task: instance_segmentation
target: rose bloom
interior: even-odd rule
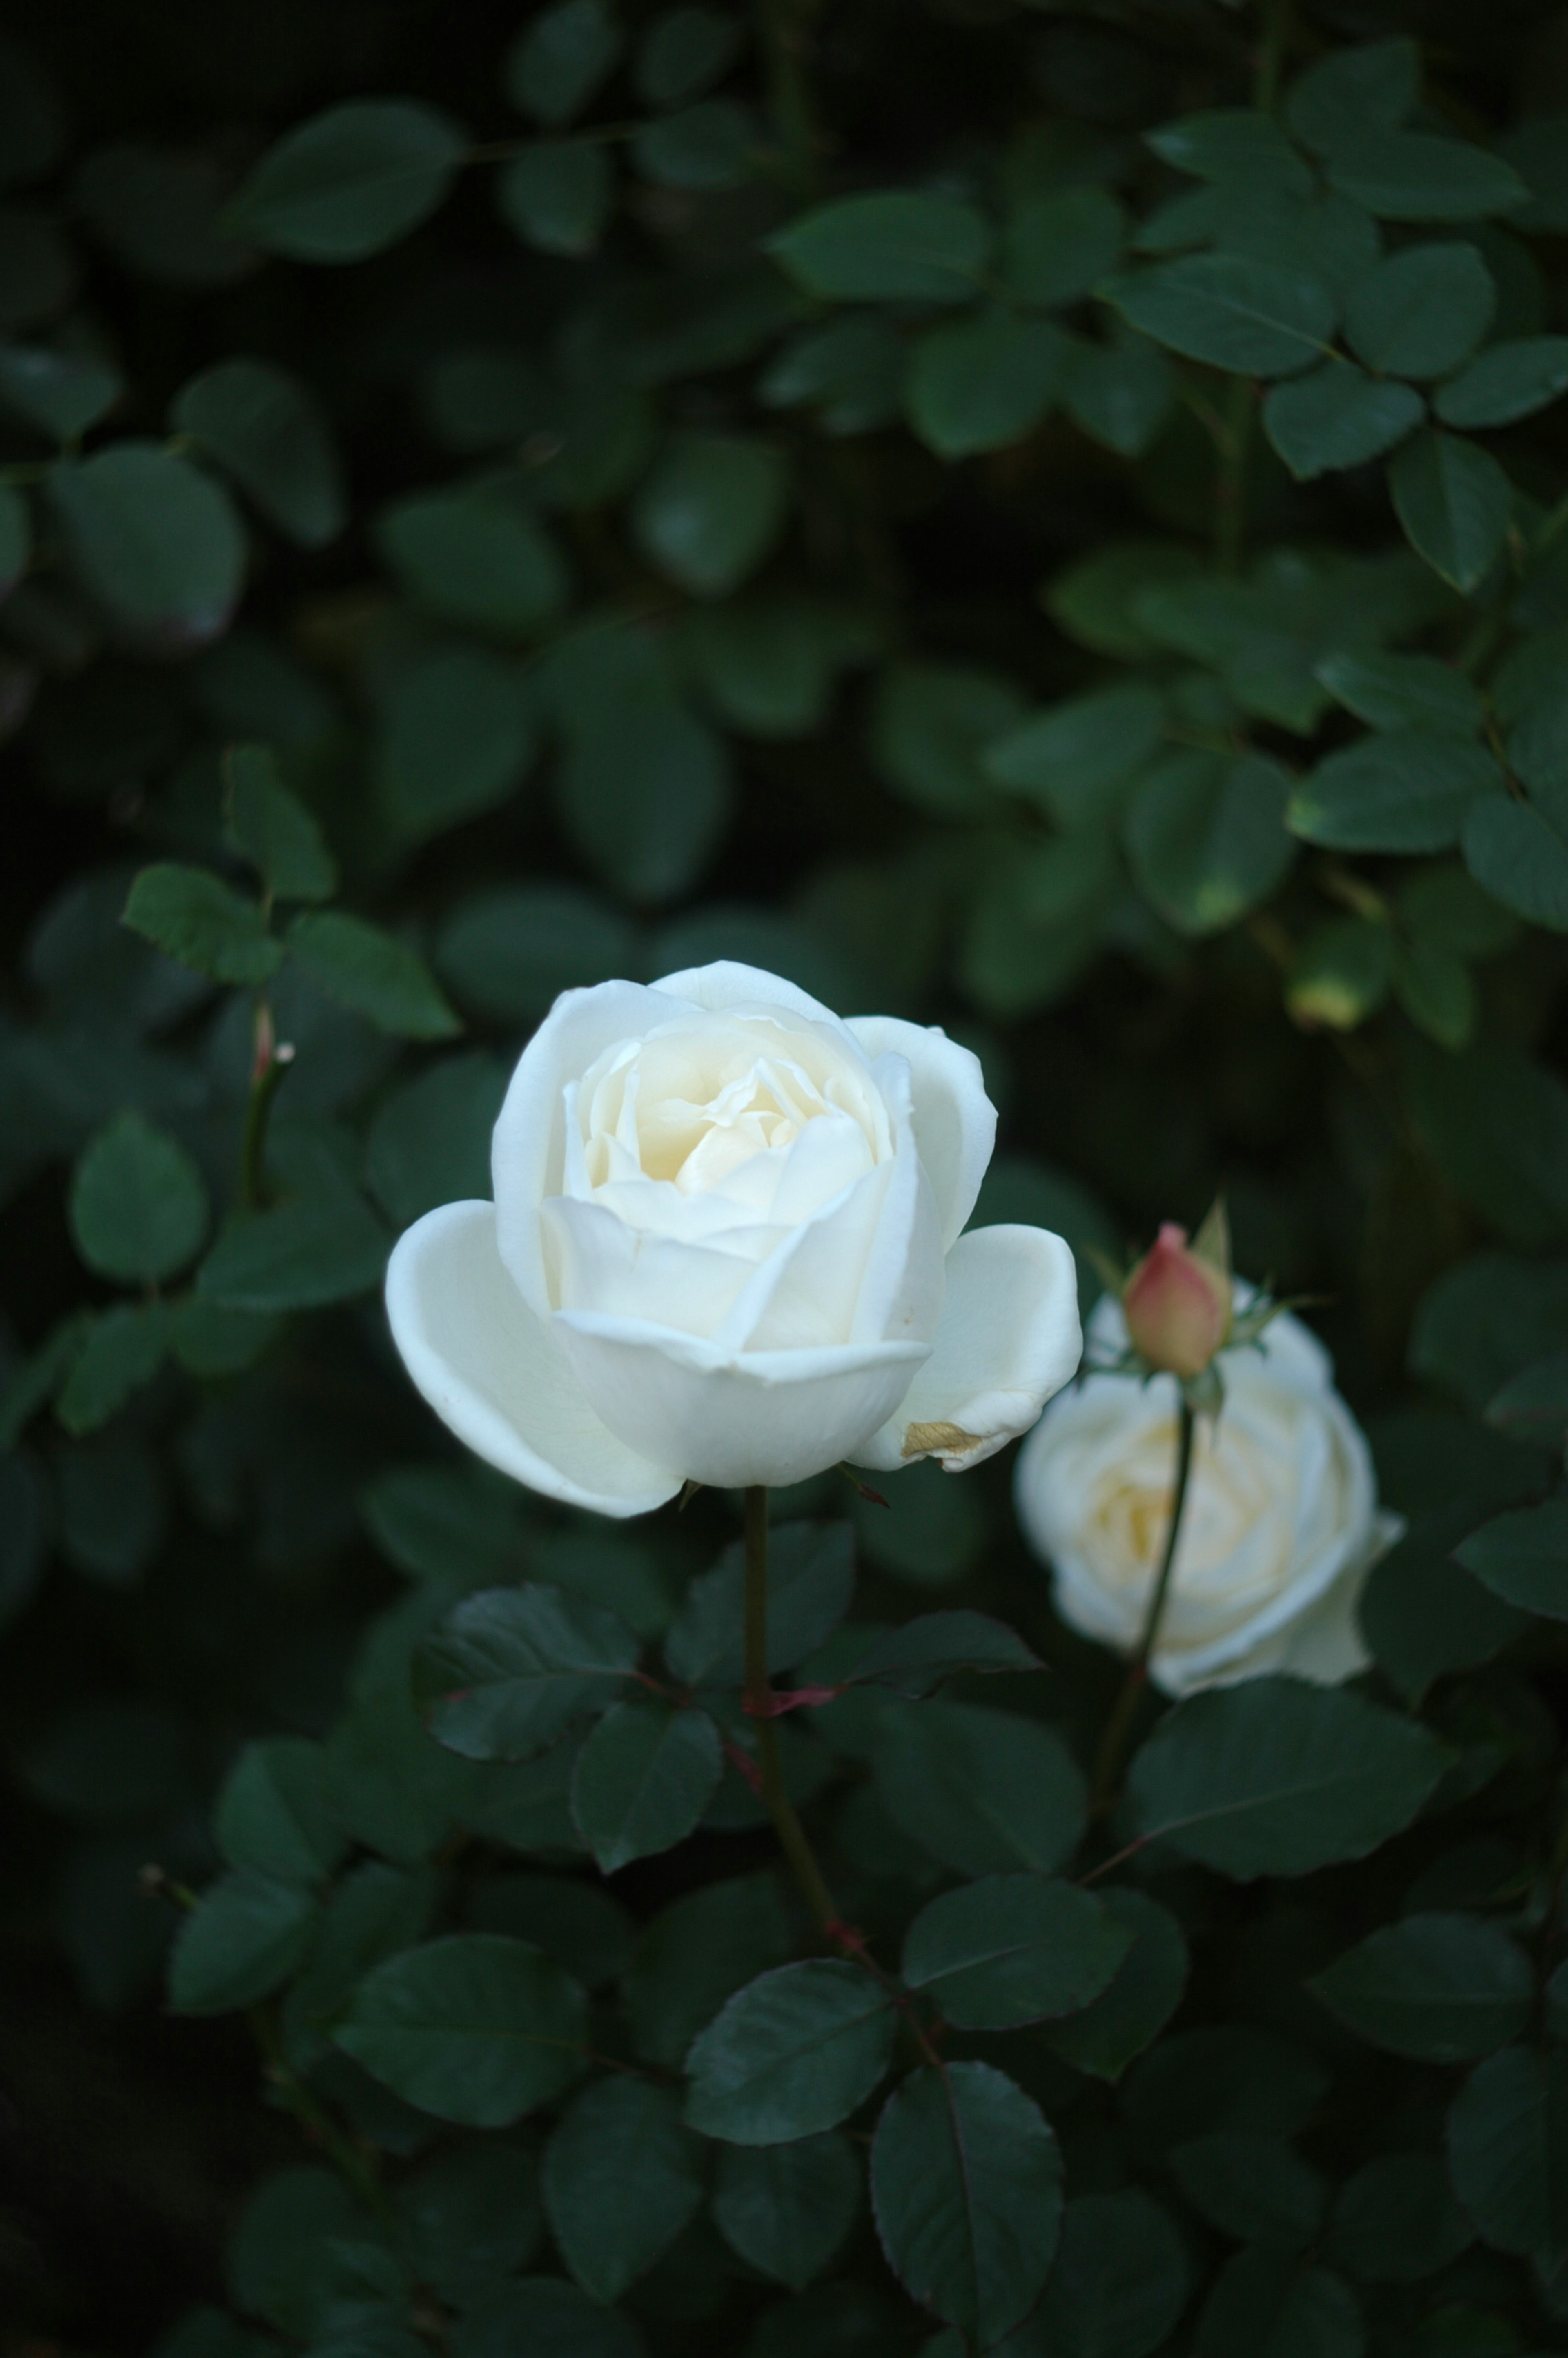
[[[1177,1557],[1149,1674],[1171,1695],[1276,1671],[1330,1684],[1352,1676],[1370,1660],[1357,1624],[1357,1605],[1368,1570],[1404,1529],[1400,1518],[1379,1509],[1371,1456],[1361,1431],[1333,1387],[1330,1357],[1301,1321],[1281,1312],[1254,1343],[1223,1354],[1224,1407],[1218,1422],[1199,1418]],[[1031,1545],[1054,1567],[1054,1602],[1061,1617],[1086,1636],[1129,1653],[1139,1639],[1169,1528],[1177,1434],[1178,1387],[1172,1378],[1098,1372],[1054,1403],[1019,1455],[1016,1508]],[[1115,1358],[1129,1341],[1120,1303],[1108,1294],[1089,1320],[1089,1363]],[[1238,1310],[1253,1299],[1250,1288],[1237,1287]]]
[[[723,1486],[793,1483],[847,1459],[885,1472],[933,1455],[951,1472],[979,1463],[1028,1427],[1076,1366],[1081,1344],[1071,1249],[1054,1234],[1019,1225],[964,1231],[992,1150],[996,1120],[975,1056],[936,1030],[881,1016],[841,1021],[787,980],[722,962],[643,986],[618,980],[562,995],[521,1056],[493,1134],[493,1201],[449,1204],[416,1223],[393,1252],[385,1286],[391,1331],[414,1382],[448,1425],[482,1458],[549,1497],[619,1517],[655,1509],[690,1479]]]

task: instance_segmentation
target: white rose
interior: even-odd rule
[[[1170,1695],[1281,1670],[1325,1684],[1346,1680],[1368,1661],[1355,1614],[1368,1571],[1404,1529],[1400,1518],[1380,1511],[1366,1439],[1332,1385],[1332,1361],[1304,1325],[1286,1312],[1271,1322],[1257,1344],[1226,1352],[1220,1363],[1226,1395],[1218,1423],[1200,1418],[1173,1578],[1149,1674]],[[1167,1532],[1173,1483],[1178,1392],[1173,1378],[1095,1373],[1053,1405],[1019,1457],[1015,1491],[1019,1517],[1033,1548],[1054,1565],[1055,1609],[1074,1628],[1122,1652],[1131,1652],[1140,1635]],[[1120,1303],[1108,1294],[1089,1320],[1088,1363],[1113,1360],[1128,1343]],[[1237,1287],[1238,1308],[1252,1298],[1250,1288]]]
[[[450,1428],[481,1457],[548,1496],[621,1517],[658,1507],[689,1478],[721,1486],[793,1483],[848,1458],[885,1472],[933,1454],[951,1471],[979,1463],[1028,1427],[1076,1366],[1080,1347],[1072,1254],[1061,1238],[1024,1226],[963,1232],[990,1155],[996,1122],[976,1058],[940,1032],[882,1016],[841,1021],[786,980],[722,962],[643,986],[619,980],[563,994],[522,1055],[493,1134],[494,1203],[454,1203],[427,1216],[402,1238],[388,1266],[386,1301],[393,1335],[416,1385]]]

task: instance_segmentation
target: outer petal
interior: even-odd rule
[[[892,1413],[930,1350],[925,1344],[849,1345],[736,1353],[675,1330],[590,1314],[562,1312],[554,1320],[584,1391],[606,1423],[643,1457],[716,1487],[788,1484],[819,1473],[848,1456]]]
[[[1022,1226],[997,1226],[962,1235],[947,1257],[946,1298],[931,1358],[916,1376],[898,1411],[853,1456],[856,1463],[891,1472],[920,1456],[936,1455],[949,1473],[978,1465],[1036,1422],[1045,1401],[1072,1377],[1079,1360],[1081,1341],[1074,1258],[1064,1238],[1044,1230]]]
[[[776,1005],[813,1020],[841,1027],[842,1019],[785,979],[736,961],[720,960],[700,968],[685,969],[659,979],[649,988],[713,1012],[737,1006]]]
[[[601,1052],[622,1039],[642,1034],[679,1014],[679,1003],[633,982],[613,981],[563,993],[523,1051],[492,1133],[492,1172],[497,1237],[502,1261],[538,1318],[549,1314],[539,1214],[542,1201],[562,1191],[564,1163],[563,1089],[567,1082],[578,1079]]]
[[[416,1388],[447,1425],[475,1453],[515,1479],[566,1503],[621,1519],[654,1509],[677,1492],[681,1478],[642,1459],[607,1429],[589,1405],[555,1334],[531,1312],[501,1261],[492,1205],[461,1201],[430,1212],[405,1233],[390,1259],[385,1285],[386,1308],[395,1341]]]
[[[912,1071],[913,1124],[918,1151],[933,1187],[941,1219],[944,1251],[950,1250],[971,1215],[994,1145],[998,1113],[986,1094],[981,1065],[972,1052],[949,1039],[939,1026],[923,1027],[892,1017],[873,1016],[847,1019],[847,1027],[872,1061],[891,1052],[906,1059]]]

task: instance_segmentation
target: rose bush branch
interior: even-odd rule
[[[768,1493],[765,1486],[750,1486],[745,1493],[744,1706],[755,1725],[760,1790],[787,1859],[818,1928],[831,1938],[838,1922],[838,1911],[785,1786],[768,1672]]]

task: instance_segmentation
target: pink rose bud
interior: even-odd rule
[[[1162,1225],[1154,1246],[1132,1271],[1122,1293],[1122,1304],[1132,1345],[1149,1368],[1186,1379],[1195,1378],[1207,1368],[1227,1337],[1231,1321],[1231,1291],[1227,1271],[1189,1247],[1186,1230],[1172,1222]]]

